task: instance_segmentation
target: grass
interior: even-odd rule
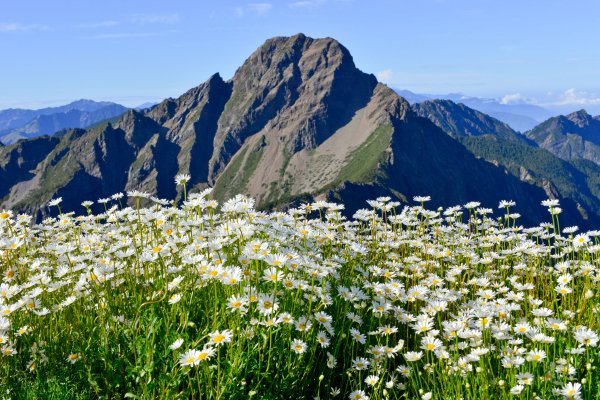
[[[109,205],[103,214],[80,216],[60,213],[60,200],[52,202],[60,215],[35,226],[27,215],[16,216],[9,210],[0,211],[0,394],[10,399],[123,399],[287,399],[291,398],[410,399],[462,399],[567,398],[569,389],[581,399],[598,399],[598,343],[600,299],[600,231],[581,233],[570,227],[560,231],[558,202],[547,201],[550,222],[529,228],[520,227],[507,201],[496,217],[476,203],[434,212],[423,207],[428,198],[417,198],[418,205],[407,207],[381,197],[347,220],[336,203],[316,202],[283,212],[256,212],[253,201],[240,195],[219,205],[207,191],[189,196],[180,209],[156,203],[147,208]]]
[[[220,174],[215,184],[214,193],[215,198],[220,199],[224,199],[226,195],[233,185],[243,162],[248,148],[244,146],[233,158],[228,164],[224,171]]]
[[[349,155],[344,166],[341,170],[338,177],[339,182],[349,181],[355,183],[366,183],[372,181],[375,177],[372,172],[377,170],[377,166],[383,159],[386,150],[390,144],[392,129],[391,124],[384,124],[375,129],[364,142]]]
[[[250,151],[246,157],[249,147],[244,147],[234,158],[219,177],[215,185],[215,197],[218,199],[224,199],[228,196],[232,196],[232,190],[244,190],[247,188],[249,181],[256,169],[260,161],[264,151],[264,146],[261,144],[265,137],[258,140],[260,141]]]

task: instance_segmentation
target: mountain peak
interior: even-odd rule
[[[351,119],[355,111],[365,106],[372,95],[377,83],[376,78],[357,69],[348,50],[333,38],[315,39],[300,34],[289,37],[275,37],[267,40],[238,68],[230,82],[232,86],[232,94],[219,121],[219,128],[215,137],[215,152],[210,162],[211,185],[233,155],[249,137],[261,132],[265,134],[273,128],[285,132],[278,140],[288,146],[288,151],[293,153],[302,148],[312,148],[320,144]]]
[[[78,210],[83,200],[108,196],[118,191],[142,190],[160,198],[181,200],[183,194],[173,178],[182,173],[190,175],[188,189],[199,190],[212,185],[214,198],[224,200],[238,193],[252,195],[259,207],[285,206],[309,199],[343,199],[348,214],[363,206],[366,199],[387,195],[406,200],[416,194],[428,193],[442,205],[458,204],[477,197],[485,204],[491,204],[508,195],[520,205],[526,223],[540,220],[547,214],[540,203],[548,195],[537,182],[522,182],[514,172],[511,158],[506,169],[491,164],[498,156],[479,159],[456,139],[481,139],[488,146],[506,143],[517,134],[499,121],[451,101],[426,102],[421,111],[429,120],[412,111],[409,104],[371,74],[360,72],[346,48],[333,38],[314,39],[299,33],[293,36],[268,39],[252,53],[229,81],[224,81],[218,73],[178,97],[167,99],[148,110],[129,112],[85,130],[71,130],[56,136],[21,141],[16,145],[0,148],[0,196],[3,208],[36,213],[41,218],[49,214],[45,205],[51,198],[63,197],[62,210]],[[593,218],[600,217],[600,203],[585,200],[584,208]],[[580,223],[581,219],[566,202],[564,216]],[[524,160],[532,154],[518,144]],[[572,129],[572,122],[560,120]]]
[[[445,99],[436,99],[413,104],[412,109],[420,116],[429,119],[436,125],[453,137],[478,136],[486,134],[493,134],[512,141],[520,141],[521,137],[506,124],[492,117],[468,107],[462,103],[457,103],[451,100]]]
[[[312,55],[314,58],[325,57],[323,61],[326,67],[344,64],[351,68],[355,68],[354,62],[350,53],[341,43],[334,39],[329,37],[323,38],[314,38],[308,37],[301,33],[289,37],[283,36],[274,37],[267,40],[250,56],[238,71],[251,66],[257,66],[261,64],[267,68],[274,64],[281,64],[298,63],[302,57]]]
[[[590,114],[589,115],[585,109],[581,109],[581,110],[571,113],[565,116],[566,120],[567,119],[579,127],[582,128],[589,125],[591,120],[592,120],[592,116]]]

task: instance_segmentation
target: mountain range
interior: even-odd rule
[[[45,108],[37,110],[19,109],[9,109],[0,111],[0,141],[4,144],[12,144],[21,139],[28,139],[44,135],[49,135],[66,128],[86,128],[100,121],[118,116],[129,109],[113,102],[98,102],[82,99],[63,106]]]
[[[477,200],[487,207],[496,207],[501,199],[516,201],[521,223],[531,225],[550,218],[541,201],[549,197],[560,199],[564,222],[592,228],[600,224],[600,167],[594,157],[598,132],[593,117],[589,127],[568,128],[560,140],[564,123],[548,123],[523,134],[487,114],[449,100],[431,100],[412,104],[372,76],[357,69],[349,51],[333,38],[315,39],[300,35],[268,39],[236,71],[233,77],[225,82],[218,73],[178,98],[169,98],[146,110],[129,110],[122,115],[84,129],[65,129],[56,134],[25,140],[0,148],[0,207],[33,213],[40,219],[50,214],[46,205],[51,198],[63,197],[62,211],[81,210],[81,202],[132,190],[144,191],[161,198],[182,200],[181,188],[176,186],[173,178],[182,172],[190,175],[187,189],[198,190],[212,186],[215,199],[224,200],[240,192],[255,197],[260,208],[284,207],[313,199],[344,201],[348,214],[366,206],[366,200],[386,195],[407,203],[415,195],[430,195],[434,206],[449,206]],[[582,151],[561,151],[564,146],[573,146],[572,136],[581,136]]]
[[[469,96],[459,93],[454,93],[438,95],[428,94],[420,94],[414,93],[408,90],[395,89],[397,93],[403,97],[412,104],[430,100],[449,100],[466,105],[471,108],[487,114],[501,121],[506,123],[516,130],[522,132],[528,131],[545,120],[556,115],[553,111],[536,105],[522,102],[516,103],[505,103],[500,100],[491,98],[482,98]]]

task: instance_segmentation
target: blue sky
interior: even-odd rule
[[[68,0],[0,1],[0,107],[37,107],[62,104],[75,99],[113,100],[129,106],[176,96],[204,81],[215,71],[228,79],[251,52],[269,37],[302,33],[315,37],[333,36],[350,50],[358,67],[364,71],[373,73],[391,86],[423,93],[460,92],[475,96],[503,98],[507,102],[527,101],[545,105],[571,104],[583,107],[600,105],[600,28],[600,1],[518,0],[296,0],[204,1],[106,0],[98,1]]]

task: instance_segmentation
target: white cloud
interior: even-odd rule
[[[322,5],[327,1],[325,0],[302,0],[300,1],[296,1],[292,3],[289,4],[289,7],[294,8],[314,8],[318,7]]]
[[[252,4],[248,4],[248,9],[253,13],[258,16],[262,16],[266,14],[270,11],[272,7],[272,3],[250,3]]]
[[[513,104],[524,103],[528,100],[519,93],[514,93],[512,94],[508,94],[504,96],[500,99],[500,103],[503,104]]]
[[[39,31],[47,30],[50,29],[46,26],[37,24],[31,24],[9,23],[0,23],[0,32],[8,33],[13,32]]]
[[[107,21],[102,21],[93,23],[83,24],[76,25],[76,27],[81,28],[97,28],[110,27],[115,26],[119,24],[119,22],[114,20],[105,20]]]
[[[600,98],[596,94],[590,93],[583,91],[579,91],[574,88],[571,88],[564,91],[559,100],[556,104],[559,105],[600,105]]]
[[[391,69],[387,69],[376,73],[376,75],[377,79],[382,82],[387,83],[389,83],[392,79],[394,75],[393,71]]]
[[[133,21],[140,24],[150,24],[154,23],[167,24],[174,24],[180,21],[180,17],[178,13],[174,13],[172,14],[161,14],[163,15],[145,14],[137,15],[133,17]]]
[[[122,32],[120,33],[113,33],[101,34],[90,36],[94,39],[111,39],[132,38],[140,38],[157,36],[161,33],[155,32]]]

